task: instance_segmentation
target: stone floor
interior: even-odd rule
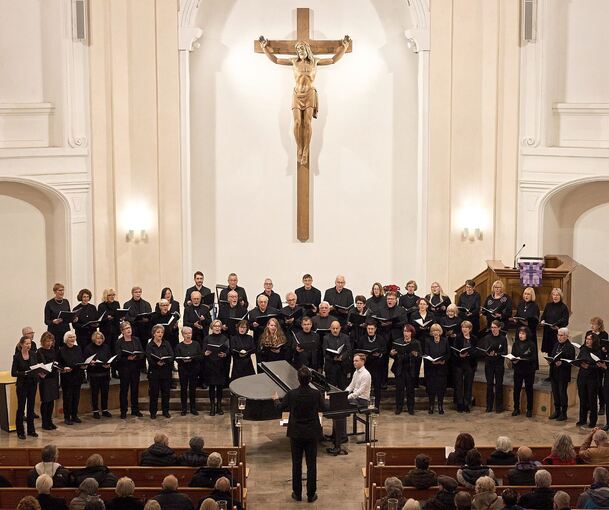
[[[291,500],[291,466],[288,439],[277,421],[247,422],[244,428],[244,441],[248,448],[248,464],[250,468],[248,483],[248,502],[251,509],[309,508],[314,509],[361,509],[363,481],[360,470],[364,463],[365,445],[358,445],[353,441],[348,444],[349,456],[332,457],[320,452],[318,460],[318,501],[314,504],[298,503]],[[586,433],[575,426],[575,415],[567,423],[558,423],[540,418],[527,419],[521,416],[513,418],[507,412],[500,415],[484,413],[482,408],[476,408],[470,415],[458,414],[451,410],[442,416],[419,412],[413,417],[403,414],[395,417],[388,404],[380,414],[377,431],[379,444],[438,445],[453,445],[456,434],[463,431],[472,433],[479,444],[492,445],[497,435],[509,435],[515,444],[549,444],[556,433],[563,431],[571,434],[577,445]],[[40,446],[52,442],[60,446],[149,446],[157,429],[166,432],[170,438],[170,444],[177,446],[187,445],[189,437],[196,434],[204,435],[207,445],[230,445],[229,415],[211,417],[206,415],[182,417],[175,413],[171,419],[158,418],[154,423],[147,418],[119,420],[116,413],[114,418],[98,421],[86,416],[80,426],[67,427],[57,420],[58,430],[50,432],[39,430],[40,437],[35,440],[19,441],[14,433],[0,432],[0,443],[4,446]],[[329,433],[331,423],[325,421],[324,425]]]

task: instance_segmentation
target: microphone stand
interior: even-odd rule
[[[526,245],[524,242],[523,244],[520,249],[519,249],[515,255],[513,262],[513,269],[516,270],[517,268],[517,260],[518,256],[522,251],[525,247]]]

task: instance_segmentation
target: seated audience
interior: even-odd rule
[[[456,510],[471,510],[472,498],[471,493],[464,491],[459,491],[455,496],[454,503]]]
[[[41,474],[37,479],[35,485],[38,494],[37,498],[41,508],[41,510],[67,510],[68,508],[64,499],[52,496],[50,493],[53,486],[53,480],[49,474]]]
[[[418,454],[415,459],[415,469],[410,470],[405,476],[402,482],[404,486],[411,487],[421,490],[437,485],[437,474],[433,471],[429,469],[430,459],[426,454]]]
[[[517,504],[518,498],[518,493],[513,489],[509,488],[502,491],[501,496],[503,500],[504,504],[504,510],[522,510],[524,509]]]
[[[102,499],[96,498],[98,499],[93,499],[89,501],[85,504],[84,510],[105,510],[105,504]]]
[[[98,482],[93,478],[86,478],[80,482],[77,496],[70,501],[69,510],[84,510],[85,505],[91,498],[100,498],[97,493],[99,486]]]
[[[233,482],[231,472],[228,468],[223,468],[222,456],[217,452],[213,452],[208,456],[207,466],[199,468],[194,474],[189,484],[190,487],[214,488],[216,481],[221,477],[226,477],[232,485]]]
[[[577,455],[575,451],[571,437],[568,434],[560,433],[556,438],[553,444],[550,454],[542,460],[542,464],[547,465],[568,465],[577,463]]]
[[[190,439],[189,444],[190,450],[178,456],[178,465],[183,466],[199,467],[207,465],[208,454],[203,450],[204,444],[204,439],[199,436],[195,436]]]
[[[221,477],[215,482],[214,490],[210,496],[215,502],[222,501],[228,501],[227,506],[230,507],[231,497],[231,488],[230,481],[225,477]],[[242,506],[240,502],[237,501],[233,501],[233,506],[235,506],[238,510],[242,510]],[[201,507],[204,500],[203,498],[199,503],[197,508]]]
[[[157,500],[151,499],[146,502],[146,503],[144,507],[144,510],[161,510],[161,507]]]
[[[550,473],[547,470],[541,469],[535,473],[535,487],[532,491],[522,494],[517,502],[520,506],[529,510],[553,510],[553,501],[555,490],[551,489],[552,478]]]
[[[570,510],[570,495],[564,491],[557,491],[554,496],[553,505],[553,510]]]
[[[444,475],[440,475],[437,480],[439,489],[435,496],[424,502],[422,505],[422,510],[455,510],[454,500],[458,484],[455,479]]]
[[[0,488],[7,488],[12,487],[12,485],[9,480],[4,477],[5,476],[0,475]]]
[[[465,456],[468,451],[475,447],[474,438],[468,433],[460,433],[457,437],[455,442],[454,451],[449,454],[446,463],[447,465],[451,465],[462,466],[465,462]]]
[[[488,476],[495,480],[495,476],[491,468],[482,464],[481,454],[475,447],[467,452],[465,460],[466,460],[465,465],[457,471],[456,479],[463,486],[469,488],[474,488],[477,479],[483,476]]]
[[[37,499],[32,496],[24,496],[18,503],[15,510],[41,510],[41,506]]]
[[[117,482],[117,477],[110,471],[108,467],[104,465],[104,461],[102,456],[98,454],[93,454],[86,460],[86,467],[73,473],[75,483],[80,484],[85,478],[94,478],[98,483],[100,487],[115,487]]]
[[[517,462],[517,457],[513,450],[512,441],[506,436],[499,436],[496,441],[496,448],[486,460],[486,465],[515,465]]]
[[[406,502],[402,508],[402,510],[421,510],[421,508],[420,503],[416,500],[412,498],[409,498]]]
[[[71,472],[58,463],[59,451],[55,445],[50,444],[43,447],[41,451],[41,456],[42,462],[36,464],[32,470],[27,474],[27,483],[28,487],[34,487],[37,479],[40,475],[45,474],[49,475],[53,480],[53,484],[56,488],[67,487],[73,485]]]
[[[582,444],[579,449],[579,457],[583,463],[597,465],[602,465],[609,464],[609,443],[607,435],[605,431],[595,427],[588,435]],[[592,441],[594,440],[595,446],[591,446]]]
[[[163,433],[156,433],[154,437],[154,443],[142,453],[140,461],[140,466],[173,466],[177,465],[177,457],[173,450],[168,446],[169,440],[167,435]]]
[[[577,508],[583,509],[586,508],[609,508],[609,472],[606,468],[598,466],[593,470],[593,482],[579,497],[577,503]]]
[[[201,504],[199,507],[199,510],[219,510],[219,506],[217,502],[214,500],[210,498],[206,498]]]
[[[531,448],[522,445],[517,452],[518,461],[514,467],[508,471],[506,476],[507,484],[519,486],[530,485],[530,486],[535,485],[535,474],[541,464],[533,459],[533,454]]]
[[[178,479],[173,475],[168,475],[163,479],[162,486],[162,491],[152,499],[154,499],[159,503],[162,510],[195,510],[190,499],[186,494],[178,492]]]
[[[476,481],[475,488],[475,494],[472,500],[472,510],[499,510],[503,508],[504,504],[502,497],[497,495],[495,491],[496,487],[494,480],[487,476],[483,476]]]
[[[106,506],[107,510],[144,510],[144,503],[139,499],[134,496],[135,490],[135,485],[132,479],[128,477],[122,477],[117,482],[115,490],[116,496],[107,502]]]
[[[403,495],[403,486],[400,480],[396,477],[389,477],[385,479],[384,486],[387,494],[376,502],[376,508],[382,510],[387,510],[388,506],[388,500],[392,498],[398,500],[398,508],[402,508],[406,502],[406,500]]]

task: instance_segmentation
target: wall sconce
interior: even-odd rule
[[[482,240],[483,238],[483,234],[480,228],[476,227],[477,228],[470,228],[466,227],[463,229],[462,236],[462,240],[470,240],[468,241]]]
[[[144,243],[148,241],[148,235],[146,230],[145,229],[141,229],[137,235],[135,230],[129,230],[126,235],[126,241],[129,242],[136,242],[134,243],[144,242]]]

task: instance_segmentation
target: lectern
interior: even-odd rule
[[[17,404],[16,391],[16,379],[12,377],[8,371],[0,371],[0,429],[9,432],[16,430],[15,421],[16,408]]]

